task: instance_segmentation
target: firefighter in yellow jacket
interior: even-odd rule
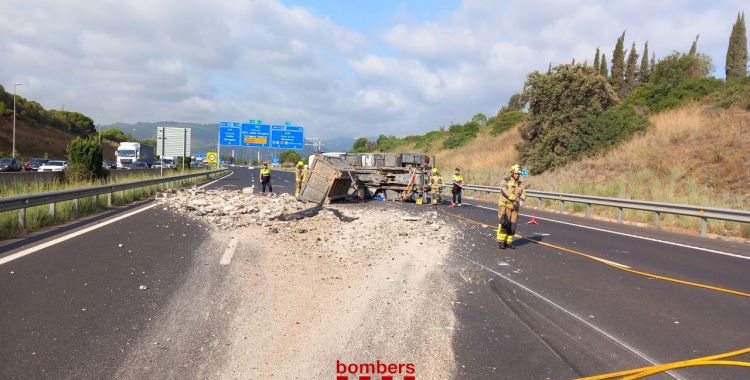
[[[442,194],[442,189],[444,185],[444,181],[437,168],[432,168],[432,175],[430,178],[430,187],[432,194],[432,204],[436,205],[443,203]]]
[[[296,187],[295,196],[298,196],[301,190],[303,179],[303,169],[304,163],[303,161],[299,161],[295,170],[295,181]]]
[[[501,221],[498,226],[497,235],[497,239],[500,249],[510,248],[515,249],[513,241],[519,214],[519,208],[523,206],[526,198],[526,194],[524,186],[520,180],[521,168],[517,163],[510,168],[510,176],[504,179],[501,184],[501,194],[498,207],[498,216]],[[507,223],[503,224],[503,220],[507,218]]]

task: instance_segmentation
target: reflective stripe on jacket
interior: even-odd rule
[[[260,172],[262,177],[270,177],[271,173],[271,170],[267,168],[262,168]]]
[[[499,202],[499,206],[503,206],[509,208],[513,208],[516,206],[513,201],[516,200],[525,200],[526,194],[524,186],[522,182],[514,180],[512,177],[506,177],[502,182],[500,187],[501,189],[501,196]]]

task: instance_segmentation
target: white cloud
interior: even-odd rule
[[[528,72],[546,69],[548,64],[591,61],[598,45],[609,59],[617,37],[627,28],[626,48],[635,40],[639,51],[647,39],[651,50],[661,57],[675,50],[685,51],[700,32],[699,50],[712,56],[721,75],[729,32],[737,13],[746,4],[735,0],[708,2],[695,0],[657,2],[641,0],[606,2],[591,0],[465,0],[455,9],[424,21],[408,15],[408,7],[393,9],[395,23],[374,31],[356,31],[300,7],[287,6],[280,0],[236,1],[232,0],[198,1],[103,0],[94,3],[81,0],[26,0],[6,3],[0,17],[0,81],[6,88],[14,82],[22,82],[21,95],[51,108],[67,107],[90,115],[106,114],[106,122],[176,120],[206,123],[257,118],[272,121],[292,120],[320,137],[421,133],[452,122],[464,122],[477,112],[494,114],[513,93],[520,91]]]

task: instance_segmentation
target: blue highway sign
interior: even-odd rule
[[[271,148],[303,150],[304,146],[304,131],[303,127],[297,126],[271,125]]]
[[[230,122],[220,122],[219,133],[219,145],[232,146],[240,146],[240,131],[241,133],[240,123]]]
[[[249,147],[266,148],[270,147],[271,135],[271,126],[267,124],[241,124],[241,146]]]
[[[528,170],[526,169],[522,169],[521,174],[521,176],[528,176]]]

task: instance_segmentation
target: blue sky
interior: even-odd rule
[[[49,108],[75,110],[97,119],[102,113],[104,124],[167,121],[210,123],[259,119],[273,123],[288,120],[305,127],[308,136],[324,137],[422,134],[453,122],[465,122],[478,112],[493,115],[521,88],[528,72],[546,69],[549,64],[592,61],[597,46],[610,58],[616,39],[626,29],[626,47],[635,42],[640,53],[646,40],[659,59],[676,50],[686,52],[696,35],[701,34],[697,50],[712,57],[717,77],[722,77],[729,33],[739,11],[746,11],[746,1],[546,0],[367,1],[197,0],[62,1],[28,0],[6,3],[0,17],[0,84],[11,91],[14,82],[22,83],[18,93]]]

